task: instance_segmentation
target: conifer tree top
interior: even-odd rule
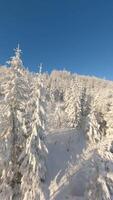
[[[20,47],[19,43],[16,49],[14,49],[15,53],[15,57],[19,59],[22,52],[20,48]]]
[[[22,52],[19,46],[19,43],[16,49],[14,49],[15,53],[15,54],[12,58],[11,56],[11,60],[7,62],[10,66],[15,68],[16,69],[22,68],[23,67],[23,63],[21,59],[21,54]]]

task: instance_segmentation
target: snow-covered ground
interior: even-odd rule
[[[82,154],[82,152],[85,147],[85,142],[84,135],[81,133],[75,131],[75,129],[66,129],[64,130],[60,130],[52,131],[47,137],[47,145],[49,153],[48,152],[47,165],[48,172],[47,177],[47,181],[49,185],[50,193],[50,199],[59,200],[63,200],[68,199],[72,200],[76,199],[81,200],[84,194],[85,187],[86,175],[83,170],[79,171],[78,173],[74,175],[74,179],[72,178],[67,181],[68,177],[68,171],[71,167],[71,166],[75,164],[78,159],[79,161],[79,157],[78,155]]]
[[[48,149],[47,168],[48,172],[47,177],[47,183],[49,188],[50,194],[50,200],[84,200],[85,198],[85,193],[87,189],[88,183],[95,172],[94,173],[95,168],[95,164],[94,166],[95,161],[97,162],[100,169],[100,174],[104,175],[105,177],[105,173],[107,173],[107,176],[112,180],[113,175],[112,170],[112,165],[113,155],[107,150],[110,145],[110,141],[112,141],[112,136],[107,136],[104,140],[99,143],[91,144],[87,145],[86,142],[86,138],[85,138],[83,133],[82,132],[78,132],[74,129],[60,129],[62,130],[57,130],[53,131],[47,135],[47,145]],[[104,162],[106,162],[110,169],[110,173],[109,173],[105,172],[103,166],[104,166],[101,161],[102,159],[107,160]]]

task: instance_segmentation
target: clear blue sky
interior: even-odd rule
[[[50,72],[53,68],[60,69],[66,68],[68,70],[82,74],[94,75],[102,77],[106,77],[108,79],[113,79],[113,0],[0,0],[0,63],[3,65],[8,58],[13,55],[13,47],[14,49],[19,41],[23,54],[23,60],[26,67],[29,67],[30,70],[37,71],[37,66],[41,61],[44,65],[44,70]]]

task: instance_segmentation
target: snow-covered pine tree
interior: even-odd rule
[[[75,82],[72,78],[70,85],[70,88],[69,86],[65,92],[64,101],[64,103],[65,111],[67,119],[66,118],[66,123],[68,126],[69,127],[77,127],[79,119],[80,101],[79,103],[80,87],[80,86],[76,80]]]
[[[81,85],[81,87],[79,99],[79,109],[80,107],[79,111],[79,115],[78,113],[79,117],[78,128],[82,129],[83,131],[86,125],[86,121],[87,117],[90,112],[91,106],[91,95],[89,91],[89,88],[84,85]]]
[[[29,119],[31,115],[31,120],[28,125],[27,123],[27,128],[29,135],[26,141],[26,145],[25,154],[24,154],[19,158],[23,160],[23,161],[21,165],[21,171],[23,175],[22,178],[22,182],[21,186],[22,192],[22,199],[25,200],[29,199],[30,200],[44,200],[48,199],[47,189],[45,184],[44,184],[46,177],[46,160],[47,150],[45,145],[44,128],[44,119],[45,115],[44,110],[44,102],[42,98],[43,96],[42,91],[43,93],[43,88],[42,88],[40,80],[34,79],[31,86],[32,89],[31,94],[31,99],[28,103],[27,108],[28,106],[28,112],[27,114]]]
[[[89,113],[86,118],[85,131],[86,136],[89,141],[95,142],[99,142],[107,133],[107,123],[105,119],[103,111],[101,107],[100,105],[99,107],[99,102],[100,104],[101,100],[98,94],[94,96],[92,96],[90,106],[91,108]]]
[[[7,122],[8,126],[4,127],[4,131],[3,129],[4,134],[2,139],[1,142],[3,142],[5,137],[5,139],[4,146],[6,155],[8,152],[8,155],[7,159],[3,164],[4,166],[2,170],[1,185],[1,191],[0,195],[2,199],[18,199],[20,195],[21,191],[20,192],[21,176],[22,176],[19,170],[19,167],[18,158],[22,151],[22,149],[24,145],[25,140],[24,136],[25,132],[24,127],[24,123],[25,119],[24,118],[25,106],[28,99],[29,99],[28,94],[29,89],[27,81],[27,78],[20,73],[23,71],[22,67],[20,64],[21,63],[20,56],[19,48],[16,49],[16,54],[12,59],[10,63],[11,64],[10,69],[10,74],[7,74],[9,78],[4,80],[3,85],[5,95],[4,102],[4,109],[2,126],[5,120]],[[1,147],[1,151],[2,153],[2,149]],[[9,189],[10,187],[10,191],[9,193]],[[18,65],[19,62],[19,66]]]
[[[107,102],[109,103],[105,103],[108,104],[106,106],[107,108],[105,113],[104,111],[104,120],[105,120],[107,124],[105,125],[107,126],[106,133],[108,135],[112,135],[113,131],[113,125],[112,121],[113,117],[113,98],[109,98],[111,99]]]
[[[20,48],[19,47],[19,43],[18,46],[15,50],[14,48],[15,52],[15,54],[12,58],[11,56],[11,60],[7,61],[7,63],[14,72],[15,70],[16,74],[20,75],[18,74],[23,74],[21,73],[25,70],[24,67],[23,63],[21,59],[21,54],[22,52]]]
[[[31,89],[32,81],[30,78],[31,84],[29,82],[29,78],[31,75],[23,69],[23,65],[20,56],[20,51],[19,46],[16,50],[16,54],[9,63],[10,65],[10,72],[8,79],[4,80],[3,85],[5,96],[5,104],[1,108],[2,111],[0,116],[1,120],[0,129],[2,133],[2,137],[0,139],[1,144],[0,149],[1,154],[0,155],[2,159],[1,162],[2,164],[0,170],[1,175],[0,178],[0,199],[6,200],[27,199],[32,199],[40,200],[43,195],[43,192],[40,188],[40,183],[43,179],[44,182],[46,168],[45,165],[45,157],[42,156],[46,148],[43,141],[43,127],[42,123],[41,112],[39,112],[39,106],[43,111],[43,107],[40,106],[41,96],[34,95],[33,87]],[[31,106],[27,106],[31,98]],[[38,84],[38,93],[40,93],[40,87]],[[30,123],[29,127],[26,126]],[[37,186],[37,182],[39,183]]]
[[[113,178],[111,174],[112,174],[113,168],[113,164],[110,159],[111,155],[106,151],[103,153],[100,149],[100,155],[98,151],[97,150],[97,155],[94,154],[93,161],[93,166],[92,164],[93,171],[94,172],[90,174],[90,179],[88,183],[87,184],[85,194],[85,199],[88,200],[92,199],[93,200],[110,200],[112,199],[113,191]]]

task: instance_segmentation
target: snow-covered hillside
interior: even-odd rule
[[[21,59],[21,50],[17,47],[15,54],[8,63],[8,66],[0,66],[0,200],[113,200],[113,91],[113,82],[94,77],[82,76],[65,71],[53,71],[50,75],[46,73],[41,73],[41,69],[38,73],[32,73],[26,70]]]

